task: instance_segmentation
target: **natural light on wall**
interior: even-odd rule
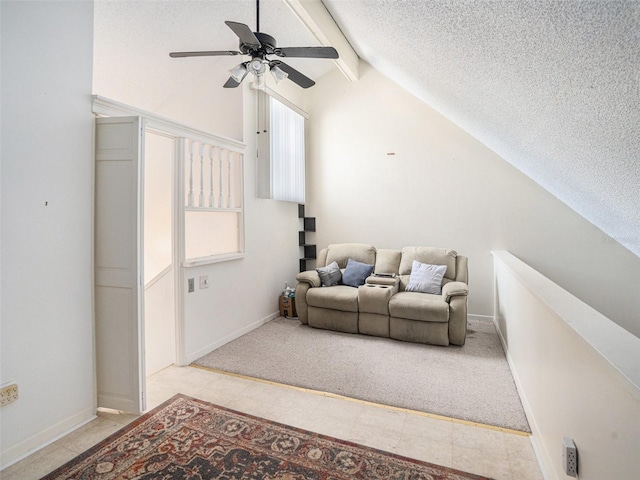
[[[271,198],[278,200],[300,203],[305,203],[305,135],[304,130],[305,118],[293,110],[272,97],[269,97],[269,116],[270,164]]]

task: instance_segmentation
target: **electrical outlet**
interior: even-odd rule
[[[195,279],[193,278],[189,278],[188,281],[188,293],[193,293],[195,290]]]
[[[199,288],[201,289],[205,289],[209,287],[208,276],[209,275],[200,275],[199,278]]]
[[[18,399],[18,385],[14,383],[1,388],[0,391],[0,406],[4,406],[13,402]]]
[[[563,437],[562,441],[563,445],[563,453],[562,458],[563,462],[563,468],[567,476],[577,477],[578,461],[578,453],[575,444],[572,439],[567,437]]]

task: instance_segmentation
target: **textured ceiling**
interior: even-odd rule
[[[361,58],[451,119],[631,251],[640,257],[640,1],[518,0],[500,1],[342,0],[322,0]]]

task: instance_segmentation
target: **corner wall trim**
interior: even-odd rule
[[[530,437],[537,461],[544,479],[547,480],[551,478],[547,473],[545,467],[545,458],[537,441],[536,433],[539,434],[540,430],[535,418],[530,404],[528,400],[512,359],[507,344],[503,335],[496,317],[491,317],[497,332],[507,360],[509,368],[513,377],[516,388],[524,409],[527,420],[530,425],[532,433]]]

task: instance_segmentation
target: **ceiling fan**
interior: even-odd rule
[[[170,57],[175,58],[201,56],[224,56],[247,55],[252,59],[241,63],[230,70],[231,76],[223,86],[225,88],[234,88],[239,86],[249,72],[255,76],[259,87],[264,85],[264,74],[268,66],[277,83],[287,78],[303,88],[308,88],[316,85],[314,81],[286,63],[276,59],[268,59],[269,54],[285,58],[315,58],[336,59],[340,57],[334,47],[277,47],[275,38],[265,33],[260,32],[259,23],[259,0],[256,0],[257,13],[256,32],[252,32],[247,25],[227,20],[225,24],[239,37],[239,51],[207,51],[185,52],[170,52]]]

